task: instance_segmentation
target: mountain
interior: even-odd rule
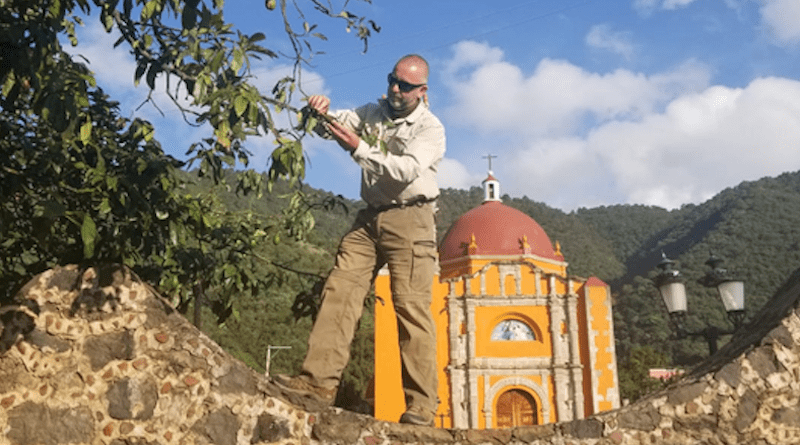
[[[725,190],[706,202],[673,210],[641,205],[617,205],[578,210],[567,213],[527,198],[504,198],[504,203],[529,215],[543,227],[553,241],[559,242],[572,274],[586,277],[594,275],[610,284],[615,300],[615,317],[618,354],[623,358],[636,346],[657,345],[678,364],[690,364],[706,353],[706,344],[693,340],[674,341],[663,304],[651,280],[663,253],[676,262],[686,279],[689,302],[688,330],[699,330],[710,323],[722,329],[730,328],[715,289],[706,288],[696,282],[709,268],[704,264],[711,253],[725,260],[724,266],[745,281],[747,307],[750,314],[755,313],[800,265],[800,171],[749,182]],[[465,211],[481,203],[484,194],[480,188],[474,187],[468,191],[447,189],[442,191],[439,219],[440,235]]]
[[[725,266],[745,281],[748,314],[755,314],[800,265],[800,171],[740,184],[725,190],[706,202],[673,210],[641,205],[619,205],[580,209],[568,213],[528,198],[503,197],[503,202],[531,216],[543,227],[553,242],[559,242],[569,265],[569,273],[581,277],[597,276],[610,285],[613,296],[618,360],[623,363],[631,353],[645,346],[653,347],[675,365],[691,366],[708,353],[706,344],[696,339],[676,340],[670,328],[668,317],[652,280],[663,253],[676,262],[686,280],[689,303],[688,330],[700,330],[709,323],[723,329],[730,328],[717,293],[696,283],[709,269],[704,264],[711,252],[725,260]],[[297,291],[307,290],[308,284],[297,286],[288,281],[260,301],[242,302],[241,318],[224,329],[211,333],[227,348],[240,350],[239,356],[247,356],[247,362],[261,369],[265,345],[292,344],[293,349],[277,356],[273,365],[278,372],[293,372],[304,352],[304,343],[309,325],[290,321],[289,305]],[[319,206],[315,211],[316,225],[307,242],[293,246],[304,249],[315,248],[326,255],[311,263],[315,274],[330,267],[340,237],[345,233],[363,202],[338,198],[327,192],[306,187],[305,192],[311,201],[340,202],[334,207]],[[483,201],[484,193],[479,186],[468,190],[444,189],[441,193],[436,225],[440,239],[457,218]],[[222,199],[230,205],[270,214],[281,213],[287,188],[279,183],[275,193],[260,198],[240,197],[226,191]],[[367,350],[371,320],[366,319],[357,346],[362,368],[369,365],[371,354]],[[274,255],[295,258],[294,265],[307,254],[288,254],[292,244],[276,248]],[[370,375],[364,369],[353,369],[353,375]],[[354,377],[354,387],[360,388],[365,384]],[[255,314],[274,314],[260,319]],[[263,326],[272,326],[268,335]]]

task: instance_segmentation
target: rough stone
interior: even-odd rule
[[[770,346],[762,346],[754,350],[747,354],[747,358],[751,366],[761,378],[766,378],[773,373],[778,371],[776,364],[776,358],[774,352]]]
[[[365,445],[378,445],[382,443],[382,439],[378,437],[374,436],[367,436],[363,438]]]
[[[127,420],[131,419],[142,420],[146,420],[152,418],[158,397],[156,384],[153,381],[124,378],[111,384],[106,395],[108,402],[108,413],[112,418],[120,420]]]
[[[35,329],[27,335],[26,340],[29,343],[43,350],[49,348],[58,353],[67,352],[70,348],[72,343],[60,339],[45,332],[38,329]]]
[[[87,443],[92,441],[94,430],[94,420],[89,409],[84,407],[73,409],[53,409],[31,402],[27,402],[8,412],[8,423],[9,427],[6,438],[16,445],[55,445],[65,443]]]
[[[674,405],[680,405],[695,399],[703,393],[707,386],[707,384],[703,382],[697,382],[682,385],[669,392],[667,399],[667,403]]]
[[[411,444],[422,443],[449,444],[454,442],[454,435],[448,430],[430,427],[421,427],[403,424],[387,424],[384,436],[391,440],[397,441],[399,443]],[[338,442],[329,442],[333,444]]]
[[[239,419],[233,413],[230,409],[224,408],[210,413],[199,420],[191,427],[193,431],[205,437],[211,444],[218,445],[237,445],[237,434],[241,424]]]
[[[204,370],[208,369],[208,363],[204,360],[198,357],[196,357],[185,351],[171,351],[167,352],[159,351],[151,351],[150,356],[155,360],[168,362],[170,370],[176,374],[181,374],[195,370]]]
[[[579,439],[596,438],[602,437],[603,427],[603,423],[595,419],[583,419],[570,422],[564,424],[562,430],[565,435],[570,435]]]
[[[785,325],[781,324],[770,332],[762,341],[762,344],[779,344],[785,347],[789,348],[793,346],[794,340],[789,329]]]
[[[366,423],[365,418],[349,411],[335,410],[329,410],[321,413],[312,430],[313,437],[323,442],[327,442],[336,443],[339,439],[345,443],[355,443],[358,439]]]
[[[630,407],[623,409],[618,417],[618,424],[620,428],[633,429],[643,431],[652,431],[660,424],[661,416],[655,408],[651,405],[646,405],[648,406],[634,408]]]
[[[285,443],[309,445],[400,445],[423,444],[462,445],[592,445],[711,444],[715,445],[800,443],[800,390],[796,370],[786,371],[800,361],[800,320],[795,313],[784,319],[760,315],[754,317],[756,329],[746,329],[672,388],[623,408],[574,422],[498,430],[450,430],[384,422],[365,415],[321,406],[311,409],[284,395],[264,377],[229,356],[168,305],[159,295],[136,280],[134,274],[120,274],[113,290],[99,290],[122,297],[117,311],[98,314],[80,310],[82,319],[65,319],[73,300],[78,268],[50,270],[28,283],[29,294],[19,296],[44,302],[38,323],[48,325],[47,333],[0,356],[0,444],[104,443],[108,445],[193,444]],[[781,297],[784,301],[767,307],[792,307],[800,298],[800,283]],[[87,332],[108,332],[102,335],[84,333],[74,328],[94,317],[103,319]],[[58,281],[64,288],[41,288],[49,280]]]
[[[128,330],[118,333],[111,333],[96,337],[88,338],[84,345],[84,352],[89,359],[93,371],[97,371],[113,360],[131,360],[134,356],[134,347],[135,345],[132,333]]]
[[[258,417],[256,425],[253,431],[251,443],[265,442],[274,443],[291,437],[290,427],[287,420],[265,413]]]
[[[156,442],[147,441],[147,440],[143,438],[138,438],[133,437],[129,438],[121,438],[110,441],[110,445],[160,445]]]
[[[157,329],[169,324],[170,321],[179,321],[181,317],[178,312],[167,303],[154,289],[150,288],[151,293],[156,298],[150,298],[145,301],[145,310],[146,318],[144,326],[148,329]]]
[[[715,416],[707,415],[698,415],[700,416],[682,417],[676,418],[674,421],[677,429],[682,430],[691,430],[695,431],[708,430],[712,430],[716,428],[717,424],[717,420]]]
[[[740,382],[741,366],[738,361],[734,361],[729,363],[720,369],[715,375],[715,379],[718,381],[725,382],[729,386],[733,388],[737,388]]]
[[[256,382],[252,370],[237,362],[233,362],[228,372],[219,379],[219,388],[221,392],[229,394],[232,393],[244,393],[253,395],[257,394]]]
[[[609,434],[609,439],[613,444],[618,445],[622,443],[624,439],[624,434],[620,431],[613,431],[613,432]]]
[[[771,421],[780,424],[784,425],[788,425],[796,427],[800,427],[800,407],[793,407],[789,408],[783,408],[778,410],[774,412],[771,417]]]
[[[4,356],[0,355],[0,394],[4,394],[14,390],[18,387],[22,385],[22,381],[30,378],[25,371],[24,365],[18,358],[7,355]]]
[[[734,426],[737,431],[741,433],[748,429],[753,422],[755,420],[760,402],[756,393],[752,389],[747,389],[739,401],[739,405],[737,409],[737,414],[734,420]]]
[[[525,427],[519,427],[514,429],[513,436],[519,440],[526,443],[531,442],[546,437],[552,436],[555,432],[555,424],[543,424],[545,425],[540,425]]]
[[[512,436],[512,431],[509,429],[489,429],[485,430],[467,430],[464,435],[466,443],[471,444],[487,444],[485,443],[501,445],[508,443]]]

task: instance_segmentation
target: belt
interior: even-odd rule
[[[378,206],[369,205],[369,208],[379,213],[389,210],[409,207],[416,206],[422,206],[422,205],[434,202],[438,199],[438,195],[437,197],[430,198],[421,196],[402,202],[398,203],[394,203]]]

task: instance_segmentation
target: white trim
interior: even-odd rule
[[[534,254],[520,254],[510,255],[488,254],[483,255],[479,254],[473,255],[466,255],[446,260],[440,262],[441,269],[444,269],[451,264],[454,264],[460,262],[465,262],[466,259],[473,260],[481,260],[486,259],[504,261],[511,261],[515,260],[530,264],[529,262],[523,260],[534,260],[550,264],[561,267],[567,267],[568,263],[565,261],[559,261],[554,259],[542,257]]]
[[[581,419],[585,417],[584,408],[583,377],[580,353],[579,332],[579,326],[577,310],[579,296],[574,293],[573,281],[569,280],[569,293],[566,298],[568,313],[568,328],[570,353],[570,363],[572,367],[572,383],[571,394],[574,398],[574,403],[573,407],[575,419]]]
[[[500,373],[521,373],[530,371],[547,370],[552,368],[553,362],[551,357],[542,356],[542,357],[499,358],[485,357],[471,357],[468,361],[468,365],[471,369],[475,369],[497,371]]]

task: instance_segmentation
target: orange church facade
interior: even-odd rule
[[[572,420],[620,407],[610,292],[608,286],[596,277],[586,279],[568,275],[566,262],[557,244],[553,246],[544,230],[530,217],[501,203],[499,199],[499,183],[490,174],[484,184],[486,198],[483,204],[464,214],[449,230],[440,246],[440,273],[434,280],[431,309],[437,328],[437,358],[439,403],[435,426],[447,428],[501,428]],[[374,416],[379,419],[396,422],[405,409],[401,383],[397,332],[388,273],[381,273],[375,280],[375,291],[379,299],[375,306],[375,351]]]

